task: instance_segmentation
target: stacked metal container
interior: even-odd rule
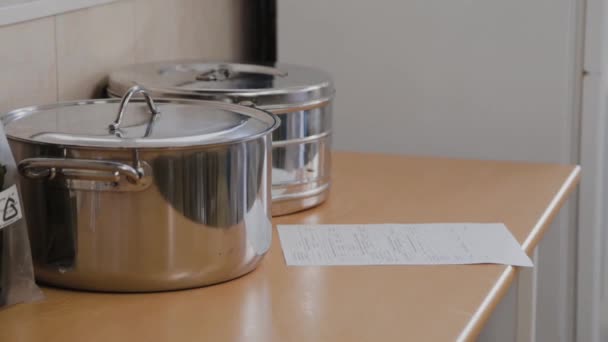
[[[289,64],[261,65],[226,63],[210,63],[194,61],[181,61],[133,65],[110,73],[108,91],[111,96],[121,96],[134,85],[139,85],[149,90],[154,98],[173,98],[221,101],[256,107],[277,114],[281,120],[281,126],[273,132],[272,159],[272,215],[283,215],[306,209],[322,203],[327,197],[330,185],[331,155],[332,102],[334,90],[330,75],[315,68]]]

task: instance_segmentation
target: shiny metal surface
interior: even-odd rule
[[[283,215],[306,209],[322,203],[326,197],[330,187],[332,111],[333,86],[329,75],[317,69],[302,66],[283,64],[268,66],[227,63],[204,63],[192,61],[152,63],[130,66],[111,73],[108,90],[110,94],[120,93],[134,84],[146,87],[157,98],[183,98],[232,102],[263,109],[278,115],[281,120],[281,126],[273,132],[273,183],[272,187],[273,205],[272,215]]]
[[[42,282],[64,287],[92,290],[130,292],[160,291],[196,287],[229,280],[252,271],[269,248],[272,238],[272,229],[270,208],[271,128],[253,138],[228,143],[194,146],[186,148],[115,148],[83,146],[68,146],[11,136],[11,128],[22,133],[26,128],[16,129],[26,117],[7,119],[8,138],[17,162],[21,163],[24,174],[40,177],[21,177],[21,192],[29,228],[36,278]],[[126,187],[110,177],[99,177],[99,172],[112,175],[115,167],[136,164],[142,168],[134,168],[141,178],[150,180],[143,188]],[[46,128],[59,127],[49,118]],[[206,115],[201,105],[199,116]],[[97,165],[90,161],[104,161]],[[121,176],[121,183],[129,183]],[[125,115],[126,122],[132,115]]]
[[[272,153],[272,161],[273,165],[272,172],[272,212],[273,216],[283,215],[303,210],[320,204],[327,198],[331,181],[330,175],[331,171],[331,136],[327,134],[304,142],[297,140],[277,146],[273,146]]]
[[[131,100],[120,126],[119,132],[108,128],[109,124],[114,121],[120,108],[121,101],[117,99],[76,101],[17,109],[2,116],[2,121],[7,128],[7,134],[16,139],[38,143],[77,147],[112,149],[134,148],[143,149],[178,149],[230,143],[249,140],[268,134],[278,126],[278,119],[269,113],[253,108],[214,101],[201,101],[156,99],[155,104],[160,114],[152,116],[146,102],[140,99]]]
[[[80,159],[50,158],[29,158],[21,160],[18,164],[18,169],[20,174],[25,177],[33,179],[47,179],[52,180],[59,174],[73,178],[85,178],[89,177],[93,180],[104,180],[112,182],[119,182],[122,175],[132,184],[139,184],[146,176],[143,168],[129,165],[120,162],[90,159],[92,160]]]
[[[279,63],[273,66],[231,63],[217,63],[186,60],[181,61],[157,62],[133,65],[122,68],[110,73],[108,91],[112,96],[122,96],[132,85],[140,85],[150,90],[153,96],[159,98],[177,98],[226,101],[237,103],[245,100],[254,102],[258,107],[273,111],[286,108],[291,110],[314,103],[331,99],[334,93],[331,77],[326,73],[318,69],[305,66]]]

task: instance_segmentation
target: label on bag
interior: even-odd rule
[[[0,193],[0,229],[4,228],[14,223],[22,218],[22,212],[21,205],[18,192],[16,184],[11,186]]]

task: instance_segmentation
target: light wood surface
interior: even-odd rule
[[[46,301],[21,305],[0,311],[0,341],[318,341],[439,341],[468,340],[476,337],[492,310],[506,292],[515,275],[515,268],[501,265],[435,266],[286,267],[276,233],[272,248],[257,270],[237,280],[200,289],[152,294],[100,294],[45,288]],[[578,181],[579,168],[574,166],[404,157],[340,152],[334,154],[334,182],[329,201],[316,209],[274,219],[275,224],[302,223],[412,223],[435,222],[504,222],[528,253],[532,251],[553,218]]]

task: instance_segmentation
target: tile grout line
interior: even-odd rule
[[[138,52],[137,28],[137,1],[135,0],[131,0],[130,2],[132,6],[133,22],[133,27],[132,25],[133,33],[133,47],[132,45],[133,50],[132,61],[131,61],[134,65],[138,60],[137,56]]]
[[[59,76],[58,45],[57,24],[57,15],[53,15],[54,36],[54,40],[55,68],[55,73],[56,81],[55,79],[56,87],[55,92],[56,98],[55,96],[55,101],[58,102],[60,97],[59,90],[60,85],[59,84]]]

